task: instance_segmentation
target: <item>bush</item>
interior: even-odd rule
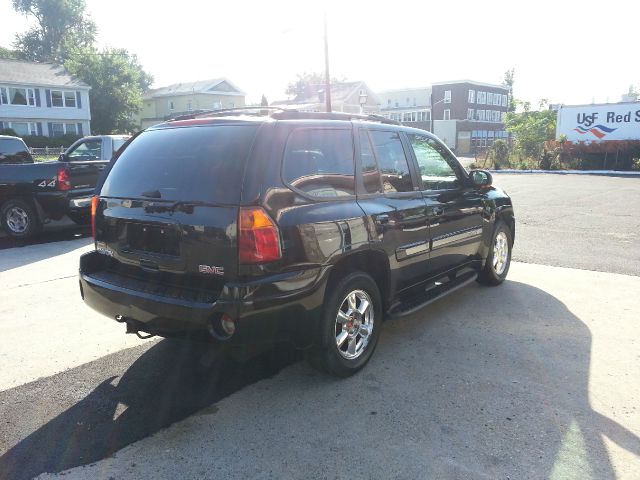
[[[33,148],[56,147],[63,147],[67,148],[82,136],[69,134],[58,137],[34,136],[24,136],[22,137],[28,147]]]
[[[18,136],[15,131],[9,128],[5,128],[7,129],[0,129],[0,135],[13,136]]]

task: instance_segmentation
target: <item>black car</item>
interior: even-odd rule
[[[515,225],[511,199],[494,185],[489,172],[477,170],[468,173],[444,144],[429,132],[403,126],[377,116],[277,111],[265,116],[228,112],[200,118],[196,115],[169,121],[140,133],[116,158],[92,205],[96,251],[83,255],[80,262],[80,290],[86,304],[127,326],[127,332],[209,339],[235,348],[288,341],[305,350],[313,365],[339,376],[351,375],[365,365],[377,344],[383,318],[404,316],[474,280],[490,286],[503,282],[509,269]]]

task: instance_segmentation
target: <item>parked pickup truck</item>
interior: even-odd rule
[[[127,135],[86,136],[73,144],[55,161],[35,162],[28,148],[20,137],[0,136],[0,223],[5,232],[12,237],[25,238],[35,234],[50,220],[60,220],[65,214],[78,224],[90,222],[90,203],[96,183],[101,173],[108,164],[115,151],[127,141]]]

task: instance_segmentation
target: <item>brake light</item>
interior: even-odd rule
[[[57,177],[57,190],[66,191],[72,188],[70,177],[69,169],[65,166],[66,167],[62,167],[58,170]]]
[[[279,231],[277,227],[265,211],[261,208],[241,208],[239,216],[239,262],[242,264],[250,264],[270,262],[281,259],[281,255]]]
[[[96,218],[97,210],[99,202],[99,198],[98,196],[94,196],[92,197],[91,206],[91,217],[92,235],[95,241],[96,235]]]

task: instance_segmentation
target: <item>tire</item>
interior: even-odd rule
[[[487,258],[484,267],[478,276],[477,281],[483,285],[494,286],[501,284],[506,279],[509,269],[511,260],[513,243],[511,231],[507,225],[502,221],[498,220],[495,226]]]
[[[3,229],[10,237],[17,238],[28,238],[34,235],[40,231],[41,225],[35,209],[30,202],[18,199],[12,199],[4,203],[0,209],[0,221]]]
[[[374,280],[368,275],[362,272],[354,272],[343,278],[325,294],[324,310],[317,340],[314,347],[307,353],[307,359],[312,366],[320,370],[342,378],[349,377],[364,367],[373,354],[379,338],[382,321],[382,302],[379,290]],[[369,303],[368,307],[364,306],[364,301]],[[354,313],[353,305],[358,312]]]

